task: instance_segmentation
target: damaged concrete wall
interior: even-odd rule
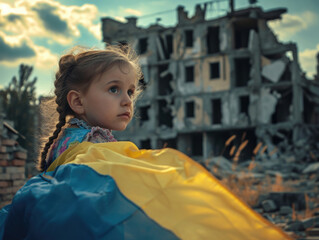
[[[131,18],[125,23],[120,23],[110,19],[102,19],[104,41],[112,43],[121,42],[130,43],[140,55],[140,62],[144,76],[145,91],[136,104],[136,117],[125,132],[116,134],[119,140],[133,140],[139,147],[154,148],[166,146],[175,147],[191,156],[205,158],[212,155],[221,154],[231,157],[227,151],[238,148],[241,143],[239,135],[249,137],[250,141],[243,151],[243,158],[248,158],[258,141],[269,145],[269,150],[281,142],[296,142],[302,133],[306,123],[317,122],[318,107],[311,107],[316,98],[309,94],[317,86],[305,87],[310,84],[301,84],[301,76],[296,44],[290,43],[280,43],[267,22],[279,19],[286,9],[276,9],[264,12],[259,6],[233,11],[223,17],[207,20],[205,18],[206,5],[197,5],[194,16],[189,16],[182,5],[177,8],[178,22],[176,26],[166,28],[157,23],[143,29],[136,26],[137,19]],[[225,141],[234,135],[238,136],[225,150]]]

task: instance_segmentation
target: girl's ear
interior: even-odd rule
[[[80,92],[74,90],[70,90],[67,95],[67,100],[70,107],[73,111],[75,113],[79,115],[83,114],[84,112],[84,108],[82,103],[81,94]]]

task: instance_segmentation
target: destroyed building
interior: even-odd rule
[[[190,17],[182,5],[177,8],[178,23],[172,27],[164,27],[157,23],[146,28],[137,27],[137,18],[128,16],[126,24],[110,18],[102,18],[103,41],[107,44],[131,44],[140,55],[140,62],[144,76],[141,81],[145,86],[145,91],[136,104],[136,116],[124,133],[114,133],[119,140],[131,140],[141,148],[155,148],[170,147],[175,148],[198,160],[203,160],[216,155],[232,156],[233,150],[241,148],[239,159],[249,159],[260,142],[264,145],[264,150],[273,153],[290,145],[305,144],[299,141],[306,138],[313,133],[318,133],[319,116],[318,103],[308,94],[318,95],[314,92],[318,85],[307,80],[299,66],[297,44],[280,42],[268,25],[269,21],[278,20],[287,10],[283,8],[266,11],[256,6],[238,10],[231,9],[225,15],[214,19],[205,19],[207,4],[196,5],[194,16]],[[235,136],[229,144],[224,145],[231,136]]]

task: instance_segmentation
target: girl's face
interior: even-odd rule
[[[133,97],[136,87],[136,74],[134,69],[130,66],[120,67],[116,65],[104,73],[98,79],[94,79],[85,95],[82,99],[82,101],[84,112],[80,117],[86,121],[92,126],[97,126],[108,129],[120,131],[125,129],[132,118],[133,114]]]

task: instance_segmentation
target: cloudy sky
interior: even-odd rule
[[[156,22],[156,18],[161,18],[160,23],[166,26],[171,26],[176,23],[176,7],[183,4],[191,16],[196,3],[203,3],[205,0],[159,0],[155,1],[139,0],[56,0],[0,0],[0,87],[6,87],[13,76],[17,75],[20,63],[31,65],[35,68],[31,77],[38,76],[37,95],[46,94],[52,91],[54,76],[59,56],[75,45],[82,45],[103,48],[101,29],[101,17],[111,17],[120,21],[125,21],[125,17],[134,15],[138,17],[138,25],[144,27]],[[270,25],[274,30],[280,40],[286,42],[294,42],[298,43],[299,59],[303,70],[311,78],[315,72],[316,62],[316,54],[319,50],[319,0],[259,0],[257,4],[267,10],[274,8],[288,8],[287,12],[280,21],[273,21]],[[207,17],[212,18],[224,15],[228,6],[226,2],[218,4],[213,4],[208,8]],[[248,0],[235,0],[235,8],[237,9],[249,6]]]

